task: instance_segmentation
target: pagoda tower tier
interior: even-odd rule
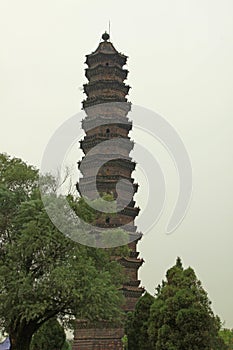
[[[78,162],[79,168],[83,176],[87,176],[93,174],[93,168],[98,170],[98,175],[115,175],[112,173],[114,170],[116,175],[124,176],[130,179],[132,171],[134,171],[136,164],[135,162],[132,162],[130,157],[116,158],[116,154],[110,154],[102,155],[98,154],[93,156],[89,154],[87,158],[84,157],[84,159],[82,162]],[[100,162],[104,161],[106,162],[101,166],[101,169],[99,169]],[[119,151],[119,157],[122,156]]]
[[[96,81],[104,81],[102,80],[109,81],[116,81],[120,82],[124,81],[127,77],[128,73],[128,70],[120,68],[121,67],[115,66],[109,66],[107,74],[106,73],[105,64],[98,64],[100,65],[93,67],[95,68],[89,68],[85,70],[85,75],[88,80],[92,80],[93,84]]]
[[[77,164],[82,176],[76,186],[81,195],[91,199],[96,199],[96,190],[99,196],[111,194],[119,206],[126,201],[126,205],[113,215],[106,213],[98,213],[93,229],[93,233],[98,236],[104,229],[121,228],[128,234],[129,257],[113,257],[124,267],[125,279],[121,289],[125,299],[123,307],[124,312],[133,311],[136,303],[144,291],[138,278],[138,270],[143,263],[137,251],[137,243],[141,238],[142,234],[136,230],[135,220],[140,209],[136,207],[133,198],[138,189],[138,184],[134,182],[132,175],[136,164],[129,155],[135,144],[130,138],[129,133],[132,128],[132,123],[127,116],[131,109],[131,103],[126,100],[131,87],[124,83],[129,72],[124,67],[128,57],[118,52],[109,40],[109,36],[106,32],[102,37],[102,41],[94,52],[86,56],[87,67],[85,71],[85,75],[88,81],[84,86],[84,91],[87,97],[82,104],[86,115],[82,122],[82,127],[85,133],[84,137],[80,142],[80,147],[84,153],[84,158]],[[117,329],[104,322],[99,326],[88,325],[83,321],[78,321],[75,333],[73,350],[91,349],[108,350],[114,349],[122,350],[123,348],[120,340],[124,333],[123,329]]]
[[[108,118],[111,124],[114,120],[118,120],[115,118],[120,118],[119,121],[123,121],[124,124],[130,124],[132,128],[132,122],[130,122],[127,116],[127,115],[131,110],[131,104],[130,102],[126,102],[122,104],[120,101],[114,101],[111,103],[110,101],[106,101],[106,104],[101,104],[101,107],[100,105],[102,98],[100,97],[96,104],[92,105],[91,108],[86,108],[85,110],[86,116],[83,120],[82,122],[84,122],[87,126],[88,128],[88,124],[89,122],[96,123],[90,127],[92,128],[105,124],[103,122],[98,119],[103,118]],[[89,103],[89,99],[82,102],[84,103],[85,102]],[[87,128],[82,125],[86,132]],[[125,119],[120,119],[123,117]]]
[[[81,147],[86,154],[95,147],[99,144],[105,141],[108,141],[110,137],[111,138],[116,138],[118,139],[114,141],[118,141],[111,145],[106,142],[105,144],[107,148],[109,153],[108,156],[111,156],[111,149],[113,153],[116,149],[116,145],[120,157],[118,158],[122,159],[122,156],[128,158],[127,155],[133,148],[134,146],[134,142],[130,140],[130,138],[126,136],[119,136],[119,133],[115,131],[115,130],[110,133],[110,129],[107,128],[107,136],[106,138],[106,134],[102,134],[97,132],[96,134],[89,135],[84,138],[84,140],[80,141],[80,143]]]

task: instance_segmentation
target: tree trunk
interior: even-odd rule
[[[18,333],[14,333],[10,334],[10,341],[11,345],[10,350],[30,350],[30,345],[33,333],[28,330],[30,329],[26,328],[24,330]]]
[[[10,350],[28,350],[30,349],[30,345],[31,339],[26,338],[22,339],[18,339],[10,338],[11,344]]]

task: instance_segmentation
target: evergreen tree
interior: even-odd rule
[[[225,344],[219,336],[220,322],[219,318],[214,315],[211,309],[211,304],[204,289],[191,268],[184,269],[181,262],[180,258],[178,258],[175,266],[168,270],[166,276],[166,280],[161,287],[157,289],[157,296],[155,299],[150,311],[149,330],[150,339],[152,343],[151,349],[160,350],[222,350],[226,349]]]
[[[136,305],[134,312],[128,314],[127,318],[126,327],[126,332],[128,340],[128,350],[151,350],[151,343],[148,337],[148,323],[150,312],[150,308],[154,301],[154,299],[149,293],[145,293],[139,300]]]
[[[227,346],[227,349],[229,350],[233,350],[233,329],[229,329],[223,328],[225,329],[220,330],[219,334],[220,336],[224,341]]]

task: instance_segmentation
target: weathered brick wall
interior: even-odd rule
[[[118,96],[120,98],[124,98],[125,96],[125,95],[124,91],[117,90],[113,88],[109,88],[109,87],[105,89],[103,88],[99,88],[101,89],[96,88],[95,91],[90,91],[89,94],[89,98],[98,97],[106,97],[110,96],[110,97],[114,95],[114,96]]]
[[[116,66],[120,68],[123,66],[116,60],[113,61],[113,59],[109,59],[109,57],[106,58],[102,57],[101,56],[101,61],[97,60],[92,62],[92,68],[94,68],[98,66],[99,66],[100,62],[103,65],[110,66],[108,65]]]
[[[120,167],[112,162],[110,163],[108,162],[99,169],[99,168],[94,169],[96,168],[94,166],[87,168],[84,169],[84,174],[87,179],[89,176],[93,176],[94,175],[92,174],[97,172],[98,177],[100,175],[118,176],[121,176],[125,178],[129,178],[130,180],[131,172],[133,172],[129,169],[125,167]]]
[[[109,118],[111,115],[121,117],[125,117],[130,109],[130,104],[126,104],[126,103],[122,106],[123,105],[117,103],[113,103],[113,104],[110,103],[108,104],[95,105],[90,108],[85,109],[85,111],[89,118],[90,117],[97,118],[100,116]]]
[[[125,267],[125,273],[129,281],[136,281],[138,278],[137,274],[138,275],[137,269],[133,268]]]
[[[117,81],[121,83],[123,78],[126,78],[128,72],[127,70],[121,71],[114,66],[110,61],[109,63],[106,59],[106,62],[101,64],[102,67],[98,67],[96,71],[93,70],[92,73],[88,74],[91,78],[92,82],[105,81]],[[106,72],[106,69],[102,69],[105,67],[103,66],[107,66],[109,68]]]
[[[116,214],[113,216],[108,216],[104,214],[105,215],[101,215],[96,221],[97,226],[98,225],[101,225],[101,227],[112,227],[112,225],[116,225],[114,226],[117,227],[124,225],[131,225],[131,227],[134,223],[134,219],[130,216],[128,216],[120,214]]]
[[[109,129],[110,131],[110,133],[116,133],[121,136],[123,137],[127,137],[128,135],[128,131],[125,129],[113,124],[111,124],[107,126],[106,125],[102,125],[87,131],[87,136],[89,136],[99,134],[106,134],[106,129]]]
[[[74,339],[73,350],[123,350],[122,340],[121,340],[124,334],[124,330],[121,328],[79,328],[83,326],[77,323],[77,326]]]
[[[126,298],[126,302],[123,306],[123,310],[126,311],[131,311],[135,309],[135,306],[138,300],[138,298],[128,297]]]

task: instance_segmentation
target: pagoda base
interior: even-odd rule
[[[88,324],[84,321],[77,321],[74,337],[74,341],[73,345],[72,350],[123,350],[122,338],[124,335],[124,328],[115,328],[107,322],[103,322],[102,324],[98,324],[98,326],[94,325]]]

